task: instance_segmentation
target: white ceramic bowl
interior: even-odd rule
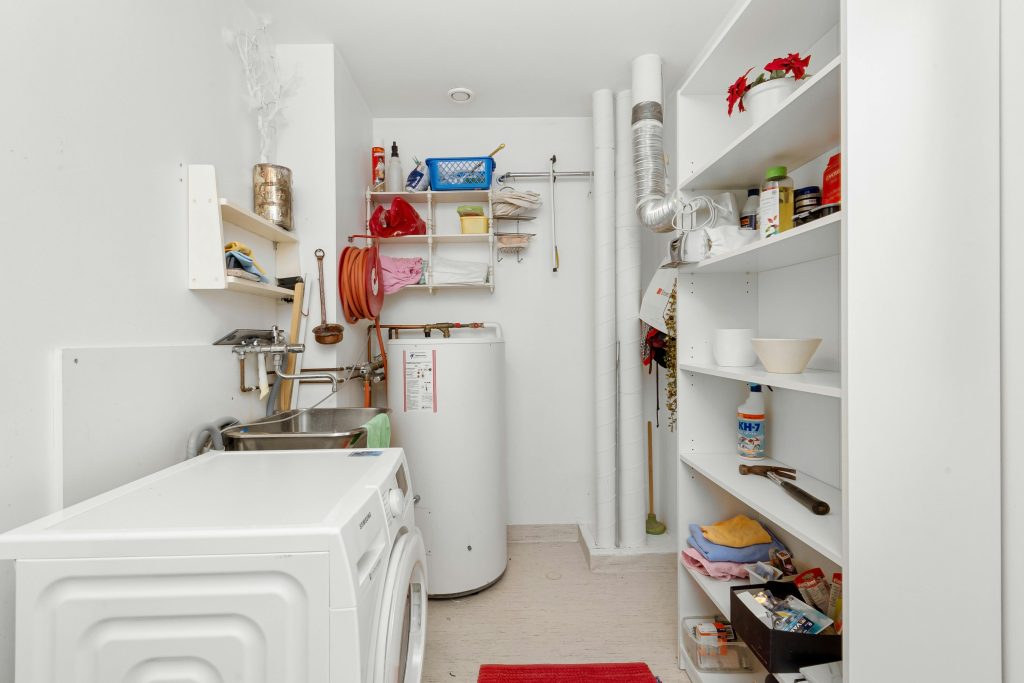
[[[754,338],[751,341],[755,352],[767,372],[793,374],[802,373],[821,343],[822,338],[788,339]]]

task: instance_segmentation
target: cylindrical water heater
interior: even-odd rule
[[[488,323],[483,329],[453,329],[451,338],[423,337],[421,332],[408,332],[406,337],[387,340],[388,366],[388,405],[391,410],[393,445],[404,447],[411,471],[413,487],[420,497],[416,507],[416,524],[423,533],[427,556],[428,592],[434,597],[455,597],[485,589],[501,577],[507,565],[507,503],[505,470],[504,343],[500,326]]]

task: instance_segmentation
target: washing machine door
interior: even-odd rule
[[[414,528],[398,539],[391,555],[381,603],[381,612],[378,625],[374,683],[420,683],[423,666],[427,617],[426,558],[422,535],[418,529]]]

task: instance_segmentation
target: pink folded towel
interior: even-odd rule
[[[381,255],[380,259],[381,265],[381,278],[385,294],[390,294],[407,285],[418,284],[422,276],[423,262],[422,258],[413,258],[391,257]]]
[[[712,562],[705,557],[695,548],[689,547],[682,551],[682,560],[685,565],[705,575],[716,579],[727,580],[748,578],[748,573],[742,564],[729,562]]]

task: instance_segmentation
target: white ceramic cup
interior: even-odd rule
[[[751,329],[715,329],[712,351],[717,365],[727,367],[748,367],[755,365],[756,359],[751,340],[755,331]]]

